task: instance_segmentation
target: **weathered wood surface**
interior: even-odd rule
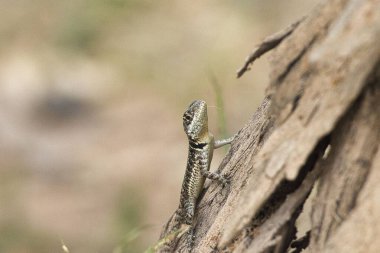
[[[191,250],[187,247],[185,238],[178,239],[169,251],[178,252],[300,252],[303,247],[305,252],[380,252],[380,195],[380,153],[379,149],[380,135],[380,0],[329,0],[321,3],[271,52],[272,72],[266,98],[246,126],[240,130],[219,170],[232,176],[232,183],[224,188],[218,184],[207,182],[203,195],[198,204],[195,231],[195,245]],[[302,214],[310,219],[307,236],[297,234],[299,224],[296,222],[303,210],[303,204],[311,197],[312,212]],[[170,232],[170,226],[165,226],[162,236]],[[314,186],[316,195],[310,193]]]

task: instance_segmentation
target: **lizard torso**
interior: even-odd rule
[[[207,106],[205,102],[200,100],[194,100],[184,114],[183,119],[184,130],[188,138],[189,144],[187,165],[182,187],[179,207],[177,213],[178,214],[180,223],[190,225],[193,223],[196,203],[205,181],[206,177],[213,180],[218,180],[224,184],[228,181],[223,176],[209,171],[214,149],[227,144],[231,142],[233,138],[216,143],[213,136],[208,129],[208,125]]]
[[[179,208],[187,211],[187,218],[192,217],[194,213],[194,209],[196,202],[203,187],[205,181],[205,177],[202,173],[202,171],[207,170],[208,172],[213,154],[213,143],[214,141],[212,136],[209,136],[209,140],[207,142],[199,143],[189,139],[189,145],[187,165],[182,187],[180,199],[180,204]],[[192,219],[184,219],[186,224],[191,225]]]

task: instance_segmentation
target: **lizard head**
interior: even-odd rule
[[[189,138],[194,140],[198,140],[205,136],[208,132],[208,125],[207,106],[206,102],[205,102],[201,100],[195,100],[190,104],[188,108],[185,112],[183,116],[183,122],[184,130],[188,137]]]

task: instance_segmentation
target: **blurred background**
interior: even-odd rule
[[[54,1],[2,0],[0,6],[0,253],[40,253],[62,252],[63,242],[74,253],[110,252],[114,253],[141,252],[156,242],[162,226],[177,207],[187,156],[187,140],[182,128],[182,114],[193,99],[205,99],[209,106],[210,130],[218,137],[238,131],[249,119],[263,97],[268,78],[267,55],[256,62],[252,70],[240,79],[236,79],[235,73],[255,45],[268,35],[281,29],[306,14],[315,6],[316,0],[263,1],[257,0],[219,1],[79,0]],[[218,166],[226,150],[218,150],[213,162],[212,170]],[[224,103],[224,111],[220,105],[220,101]]]

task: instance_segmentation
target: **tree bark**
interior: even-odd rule
[[[265,46],[277,46],[271,53],[272,71],[266,97],[245,127],[240,130],[217,172],[230,174],[232,179],[230,185],[223,187],[219,183],[207,182],[196,209],[195,242],[193,247],[189,248],[184,237],[177,238],[168,249],[163,247],[160,251],[183,252],[346,252],[380,252],[380,153],[379,149],[380,135],[380,0],[331,0],[320,3],[305,19],[276,36],[271,36],[277,40],[272,45],[269,39],[264,40]],[[244,74],[250,64],[266,50],[259,46],[260,54],[253,52],[238,75]],[[170,233],[170,220],[164,228],[161,239]],[[310,204],[312,212],[303,207]],[[307,233],[300,233],[301,226]]]

